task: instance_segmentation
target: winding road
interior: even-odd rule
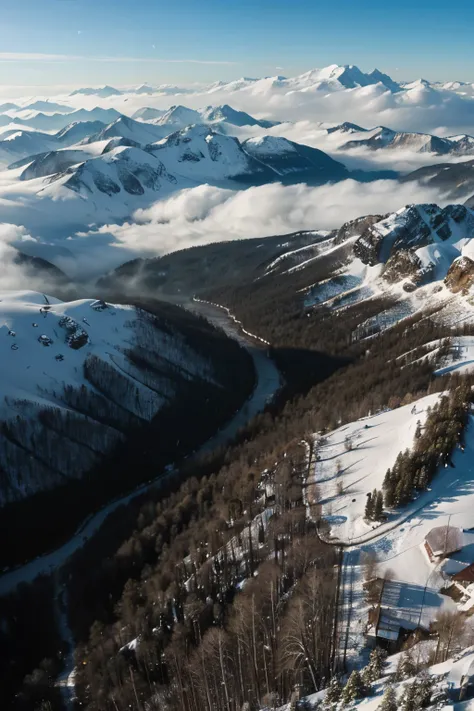
[[[243,426],[266,406],[280,388],[281,384],[280,374],[275,364],[269,357],[265,348],[257,345],[247,336],[243,334],[237,322],[224,310],[202,302],[192,302],[188,300],[179,304],[204,317],[209,321],[220,328],[246,348],[253,360],[256,372],[256,385],[251,396],[235,414],[233,418],[200,447],[193,456],[197,457],[201,454],[231,441]],[[0,576],[0,596],[7,594],[16,588],[18,584],[32,582],[38,575],[57,573],[77,550],[98,531],[108,516],[116,509],[149,490],[160,487],[163,482],[174,476],[175,472],[171,471],[166,473],[160,472],[154,480],[138,487],[130,493],[114,500],[86,519],[79,527],[71,538],[58,548]]]

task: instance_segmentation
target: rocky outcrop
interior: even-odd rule
[[[441,208],[434,204],[410,205],[385,219],[375,222],[364,230],[354,246],[354,254],[366,264],[373,266],[379,263],[385,263],[400,249],[413,251],[419,248],[436,242],[450,240],[457,225],[462,225],[464,236],[469,238],[474,236],[474,215],[463,205],[456,204]]]
[[[424,275],[420,261],[412,251],[401,249],[392,254],[386,263],[383,273],[384,279],[391,284],[397,283],[405,279],[408,281],[402,287],[407,291],[412,291],[422,283]]]
[[[474,282],[474,261],[468,257],[463,256],[453,261],[453,262],[448,271],[445,281],[446,286],[454,293],[466,293],[470,289]]]
[[[337,232],[335,237],[334,244],[339,244],[353,237],[362,235],[366,230],[387,217],[389,215],[367,215],[347,222],[342,225]]]

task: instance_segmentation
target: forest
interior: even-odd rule
[[[85,360],[85,376],[94,388],[58,386],[57,399],[75,410],[57,407],[32,408],[31,403],[18,403],[18,417],[2,424],[3,446],[0,452],[0,471],[17,471],[22,483],[32,494],[23,500],[13,500],[1,508],[0,533],[11,541],[11,546],[1,548],[0,565],[13,565],[54,546],[75,529],[82,519],[115,496],[132,489],[152,477],[170,463],[181,460],[209,437],[234,414],[253,390],[255,379],[254,367],[250,355],[233,340],[203,319],[165,303],[149,301],[145,312],[143,302],[137,302],[139,339],[118,371],[108,363],[92,356]],[[150,354],[163,352],[155,344],[163,345],[163,332],[169,341],[165,345],[168,353],[176,354],[166,360]],[[188,351],[194,353],[195,366],[186,361],[186,368],[180,367],[179,358]],[[160,406],[154,416],[149,397],[156,399]],[[7,494],[9,476],[0,477]],[[143,381],[151,383],[153,390],[140,386]],[[234,371],[241,373],[238,382],[233,376]],[[36,491],[35,482],[39,479],[42,487]],[[140,382],[135,370],[140,363]],[[134,377],[127,377],[126,367]]]
[[[430,460],[430,473],[449,456],[449,449],[463,442],[458,427],[447,428],[451,418],[461,426],[465,421],[468,378],[432,375],[439,361],[449,358],[451,338],[474,333],[471,325],[453,329],[437,321],[435,308],[410,317],[369,337],[356,327],[393,303],[376,299],[332,312],[322,305],[307,308],[301,289],[318,284],[348,256],[336,249],[335,260],[298,272],[289,283],[276,276],[253,283],[210,290],[203,297],[227,305],[248,329],[271,341],[270,352],[285,376],[285,387],[265,412],[255,417],[230,445],[179,465],[179,477],[158,492],[150,493],[115,511],[93,539],[75,554],[68,567],[69,618],[77,646],[76,690],[81,708],[91,711],[159,710],[202,711],[272,708],[324,687],[340,668],[336,639],[339,598],[339,550],[323,541],[317,487],[306,485],[314,435],[383,409],[408,404],[427,394],[449,390],[452,394],[430,416],[425,437],[439,436],[440,448]],[[419,479],[411,479],[410,496],[415,496]],[[442,346],[433,352],[427,344],[438,340]],[[418,458],[413,465],[418,472],[426,463]],[[381,494],[377,492],[377,511],[380,515]],[[416,446],[410,461],[420,454]]]
[[[202,459],[189,470],[179,490],[164,499],[143,502],[134,514],[128,509],[126,521],[110,521],[93,547],[88,545],[72,560],[70,617],[78,644],[78,694],[85,709],[149,708],[202,710],[271,707],[290,701],[297,689],[309,694],[328,682],[338,664],[333,635],[337,613],[338,560],[336,549],[321,543],[316,489],[306,487],[305,470],[313,433],[327,431],[340,424],[387,407],[398,407],[426,394],[451,389],[454,394],[447,401],[465,414],[467,392],[458,376],[433,377],[434,366],[450,349],[445,337],[457,334],[431,319],[415,316],[376,336],[369,350],[358,342],[350,345],[351,359],[302,393],[301,381],[287,381],[286,393],[250,424],[233,446]],[[314,315],[315,342],[339,353],[347,350],[325,326],[325,318]],[[424,344],[441,338],[445,347],[434,356]],[[339,334],[353,321],[354,313],[348,308],[341,320]],[[131,534],[117,546],[116,542],[128,525]],[[443,422],[452,417],[446,414],[441,406]],[[319,630],[325,630],[323,648]]]

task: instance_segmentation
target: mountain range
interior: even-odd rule
[[[334,64],[321,68],[315,68],[294,77],[286,77],[281,75],[269,76],[260,78],[242,77],[228,81],[218,81],[208,85],[180,86],[166,84],[158,85],[142,84],[136,87],[119,89],[109,86],[80,88],[71,93],[70,97],[85,96],[95,96],[106,99],[126,95],[158,95],[209,94],[241,92],[266,93],[271,89],[285,93],[297,91],[307,92],[344,90],[370,86],[380,85],[387,91],[394,93],[405,92],[419,88],[432,89],[436,91],[443,91],[471,96],[473,92],[473,83],[456,81],[444,82],[429,81],[421,78],[414,81],[395,81],[387,74],[375,69],[369,72],[365,72],[355,65],[341,65]]]
[[[474,154],[474,137],[467,135],[441,137],[424,133],[396,131],[382,126],[371,129],[362,128],[354,124],[346,124],[341,127],[336,127],[328,130],[332,133],[340,129],[354,136],[341,146],[340,150],[346,150],[363,147],[373,150],[387,149],[394,150],[406,150],[421,153],[432,153],[436,155],[449,155],[458,156]]]

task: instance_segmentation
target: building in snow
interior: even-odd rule
[[[432,563],[443,559],[461,550],[465,546],[464,533],[462,529],[452,526],[440,526],[431,529],[425,538],[424,545],[429,558]]]
[[[451,581],[458,583],[465,588],[469,585],[474,584],[474,563],[471,564],[451,576]]]
[[[396,653],[401,650],[403,644],[413,635],[419,639],[423,638],[428,632],[419,625],[419,616],[413,619],[407,616],[401,611],[394,608],[379,605],[369,613],[369,625],[372,625],[372,631],[368,633],[367,638],[368,642],[374,646],[378,646],[384,649],[390,654]]]

